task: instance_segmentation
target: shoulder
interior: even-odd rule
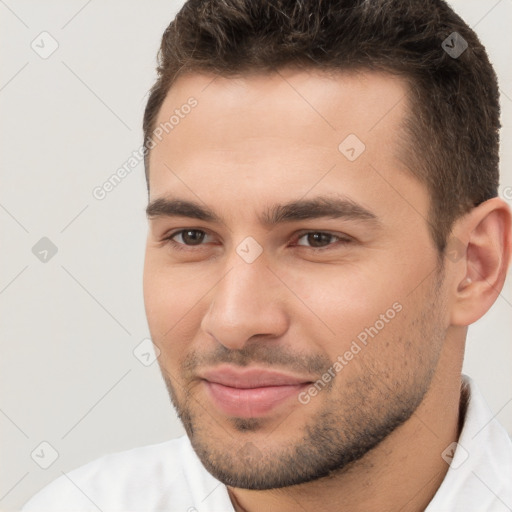
[[[198,476],[205,473],[204,480],[213,479],[200,464],[186,436],[164,442],[136,448],[103,456],[84,465],[63,474],[40,491],[27,502],[22,510],[26,512],[50,510],[54,512],[74,510],[78,511],[99,510],[150,510],[167,503],[188,508],[194,500],[193,496],[197,489],[193,489],[187,475],[190,471]]]

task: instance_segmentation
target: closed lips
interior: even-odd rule
[[[310,385],[311,381],[307,379],[261,368],[245,368],[241,370],[227,365],[201,372],[200,376],[205,383],[206,392],[212,404],[218,412],[225,416],[232,417],[247,418],[264,416],[276,411],[279,412],[279,407],[287,403],[298,405],[298,400],[290,401],[294,396],[296,397],[303,387]]]
[[[260,368],[251,368],[240,370],[227,366],[223,366],[201,372],[199,376],[205,380],[214,383],[234,388],[252,389],[255,388],[275,386],[296,386],[312,382],[310,379],[293,376],[278,372]]]

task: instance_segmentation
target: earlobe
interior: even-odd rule
[[[481,318],[490,308],[496,300],[502,290],[510,262],[511,252],[511,213],[507,203],[498,198],[493,198],[474,208],[458,227],[460,237],[467,241],[465,255],[458,263],[464,266],[464,277],[456,284],[455,297],[452,312],[452,325],[467,326]]]

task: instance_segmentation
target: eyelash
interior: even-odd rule
[[[188,229],[182,229],[169,234],[169,235],[161,240],[168,242],[176,251],[188,251],[193,250],[194,247],[200,247],[205,244],[202,243],[198,245],[189,245],[177,242],[173,238],[178,235],[188,231],[199,232],[209,235],[206,231],[198,229]],[[300,232],[296,235],[296,242],[308,234],[322,234],[330,236],[332,238],[336,238],[344,246],[352,241],[351,237],[335,235],[329,232],[311,230]],[[334,243],[330,243],[325,247],[310,247],[303,245],[298,245],[298,247],[305,247],[315,252],[320,252],[328,250],[334,245]]]

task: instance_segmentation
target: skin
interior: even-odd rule
[[[459,244],[459,257],[440,262],[426,222],[430,200],[426,188],[410,174],[399,159],[400,124],[408,110],[406,82],[385,73],[368,72],[327,74],[286,69],[273,74],[249,74],[234,79],[198,73],[181,76],[170,90],[158,116],[157,126],[192,96],[199,102],[150,152],[150,202],[169,197],[195,201],[215,211],[221,222],[162,215],[150,216],[144,272],[145,306],[152,339],[161,352],[158,361],[171,398],[178,411],[194,447],[207,469],[227,484],[236,511],[342,510],[359,511],[422,511],[429,503],[449,468],[440,455],[459,435],[460,377],[467,327],[489,309],[501,291],[510,259],[510,209],[498,197],[485,202],[457,221],[451,236]],[[402,309],[305,405],[292,398],[261,418],[230,418],[214,406],[197,374],[203,369],[224,362],[277,369],[315,381],[347,350],[362,331],[398,302]],[[376,219],[323,218],[264,225],[257,219],[272,204],[322,196],[347,198],[372,212]],[[337,147],[350,134],[356,134],[367,148],[354,162],[349,161]],[[250,235],[262,247],[262,253],[249,264],[235,250]],[[185,250],[179,251],[166,238],[186,228],[206,233],[200,244],[178,234],[172,239]],[[302,231],[332,234],[318,248]],[[335,237],[349,237],[345,244]]]

